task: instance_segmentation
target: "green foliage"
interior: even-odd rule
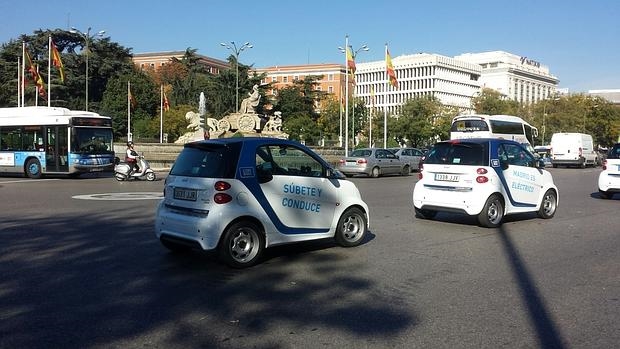
[[[409,144],[414,147],[422,147],[431,144],[440,139],[445,139],[449,129],[449,125],[455,111],[443,108],[440,101],[434,97],[419,97],[408,100],[402,107],[401,115],[388,121],[388,127],[391,138],[395,139],[399,143],[404,145]]]
[[[135,138],[159,138],[159,132],[154,132],[148,127],[149,121],[158,115],[158,109],[160,102],[159,86],[155,86],[152,80],[148,75],[141,71],[134,69],[132,73],[125,75],[117,76],[110,78],[107,84],[101,105],[101,114],[112,116],[115,137],[119,138],[127,135],[128,113],[128,82],[131,82],[131,93],[135,101],[135,105],[131,107],[131,130]]]
[[[301,113],[294,113],[293,115],[283,120],[283,130],[289,134],[289,139],[306,142],[308,144],[317,144],[321,136],[321,132],[316,122],[315,123],[309,115]]]
[[[513,115],[519,115],[519,104],[515,101],[504,98],[502,94],[495,90],[487,88],[483,88],[480,94],[472,98],[472,105],[476,113],[494,115],[498,114]]]

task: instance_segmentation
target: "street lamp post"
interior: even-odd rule
[[[345,94],[346,105],[345,114],[345,156],[348,156],[348,100],[349,96],[348,89],[349,81],[348,83],[349,69],[346,54],[346,49],[342,47],[338,47],[339,51],[345,54],[345,71],[346,69],[345,86],[346,91]],[[365,44],[360,47],[354,51],[352,46],[348,44],[348,35],[346,39],[345,47],[349,47],[353,61],[355,61],[356,55],[361,51],[369,51],[369,47]],[[355,107],[355,101],[354,99],[353,112],[352,126],[353,142],[353,147],[355,147],[354,117]],[[355,90],[352,95],[355,95]]]
[[[235,91],[236,99],[236,111],[240,110],[239,109],[239,62],[238,58],[240,53],[247,48],[253,48],[253,45],[246,41],[241,47],[237,47],[234,41],[230,41],[230,45],[225,43],[220,43],[220,45],[232,51],[235,57],[236,73],[236,87]]]
[[[91,27],[88,27],[87,32],[82,32],[75,28],[76,27],[71,27],[70,33],[79,34],[83,38],[85,42],[84,51],[83,51],[86,57],[85,86],[85,110],[88,111],[89,93],[89,60],[90,50],[89,48],[90,42],[94,37],[90,36]],[[103,37],[106,31],[102,30],[95,34],[95,36]]]

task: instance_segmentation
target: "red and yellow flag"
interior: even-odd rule
[[[61,58],[60,54],[56,46],[53,42],[54,41],[50,40],[50,47],[52,55],[52,64],[59,69],[60,79],[64,84],[64,67]]]
[[[33,63],[29,53],[28,50],[25,50],[26,64],[28,68],[27,70],[31,75],[31,76],[37,87],[38,93],[43,97],[45,97],[46,93],[45,92],[45,84],[40,74],[39,73],[37,68]]]
[[[350,47],[346,47],[346,55],[347,67],[352,75],[355,73],[356,67],[354,58]]]
[[[163,105],[164,111],[169,111],[170,107],[170,105],[165,92],[163,92]]]
[[[136,105],[136,100],[131,92],[130,88],[128,91],[128,96],[129,102],[131,106],[131,108],[135,109]]]
[[[392,64],[391,57],[386,45],[386,59],[385,57],[386,63],[386,70],[389,80],[390,84],[395,88],[399,87],[398,86],[398,83],[394,69]]]
[[[348,45],[346,48],[346,52],[347,70],[353,84],[355,84],[355,76],[356,66],[354,58],[350,47]]]

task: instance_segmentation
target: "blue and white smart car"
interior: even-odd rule
[[[440,211],[463,213],[477,217],[480,225],[487,227],[496,227],[500,225],[505,215],[527,212],[537,212],[540,218],[548,219],[554,217],[558,204],[558,190],[551,175],[545,168],[544,162],[538,159],[521,144],[513,141],[501,139],[462,139],[436,143],[428,153],[413,192],[413,203],[417,217],[431,219]]]
[[[369,226],[369,211],[356,186],[310,149],[294,141],[271,138],[227,138],[186,144],[176,160],[165,183],[164,198],[157,209],[155,226],[156,234],[164,246],[175,251],[197,248],[203,250],[217,250],[219,257],[230,266],[238,268],[248,267],[257,263],[264,249],[275,245],[334,237],[339,245],[347,247],[359,245],[363,241]]]

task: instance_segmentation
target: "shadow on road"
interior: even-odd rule
[[[365,247],[343,249],[324,242],[302,245],[291,251],[276,248],[264,263],[246,270],[233,270],[213,261],[212,257],[197,253],[178,255],[166,251],[156,239],[152,227],[152,213],[134,205],[128,205],[87,217],[78,214],[48,214],[26,220],[21,217],[0,220],[0,276],[0,348],[54,348],[139,347],[217,348],[228,347],[280,348],[290,346],[288,341],[297,336],[299,343],[308,343],[308,338],[315,338],[317,347],[335,345],[321,339],[319,332],[327,331],[363,341],[388,340],[415,325],[417,319],[408,306],[385,296],[372,281],[358,274],[358,265],[352,262]],[[322,253],[312,253],[317,247]]]
[[[499,236],[509,264],[513,272],[518,285],[521,297],[526,308],[531,322],[541,348],[564,348],[560,334],[553,321],[530,273],[527,268],[526,264],[520,255],[518,249],[513,243],[504,225],[499,228]]]

